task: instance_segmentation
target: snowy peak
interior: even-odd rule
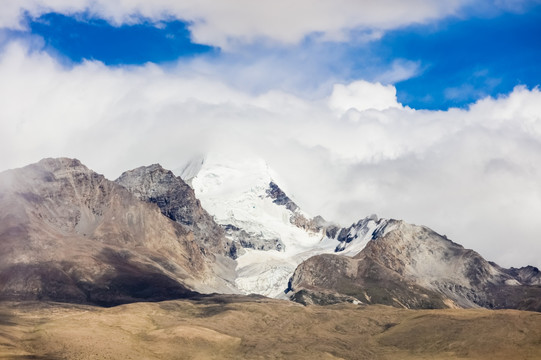
[[[278,176],[263,159],[253,156],[246,156],[232,158],[221,154],[209,154],[202,160],[196,159],[185,166],[182,172],[184,180],[190,182],[196,196],[201,202],[204,208],[211,213],[217,222],[225,227],[230,231],[243,230],[249,234],[255,234],[262,238],[274,240],[280,238],[278,228],[282,225],[288,225],[295,222],[290,220],[297,214],[308,218],[300,209],[298,205],[293,202],[278,185],[277,180]]]
[[[313,219],[303,211],[286,193],[281,186],[279,175],[262,159],[258,157],[247,155],[232,157],[221,154],[210,154],[203,158],[196,158],[181,168],[180,173],[184,181],[191,184],[197,198],[201,200],[203,207],[213,215],[218,223],[243,228],[242,222],[253,223],[258,222],[258,217],[262,215],[269,215],[274,218],[278,216],[281,222],[288,217],[290,223],[302,228],[316,232],[320,232],[326,223],[324,219],[318,216]]]
[[[235,244],[238,250],[236,285],[241,291],[275,297],[285,297],[284,292],[287,288],[289,279],[297,266],[303,261],[314,255],[342,251],[344,255],[353,256],[365,246],[377,224],[377,217],[353,225],[348,231],[352,233],[351,238],[340,236],[345,230],[327,222],[321,216],[312,217],[302,211],[300,206],[291,199],[281,187],[279,177],[263,159],[248,155],[229,157],[222,154],[210,154],[201,161],[196,159],[182,169],[186,180],[190,181],[196,195],[202,205],[223,228],[228,238]]]
[[[223,155],[210,154],[201,163],[197,173],[192,173],[191,184],[197,197],[201,202],[203,206],[214,218],[217,223],[222,225],[230,237],[238,241],[243,247],[264,249],[277,248],[284,248],[280,235],[276,228],[289,215],[283,213],[282,209],[277,207],[267,195],[269,184],[272,180],[271,171],[264,160],[254,157],[245,157],[238,160],[233,160]]]

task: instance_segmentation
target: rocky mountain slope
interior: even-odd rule
[[[140,300],[159,300],[190,296],[195,291],[209,292],[213,291],[230,292],[232,287],[223,269],[216,271],[216,258],[195,235],[192,227],[177,223],[164,216],[156,205],[141,201],[123,187],[88,169],[77,160],[63,158],[59,159],[46,159],[23,168],[0,173],[0,298],[5,299],[37,299],[109,305]]]
[[[290,282],[291,298],[304,303],[331,303],[343,301],[384,304],[409,308],[442,308],[449,307],[470,308],[475,307],[498,308],[514,308],[541,311],[541,287],[537,285],[539,280],[539,271],[532,267],[508,270],[488,262],[473,250],[466,249],[425,227],[408,224],[402,221],[390,220],[380,220],[363,250],[353,257],[347,257],[336,255],[325,255],[315,256],[302,263],[296,270]]]
[[[263,160],[247,156],[242,160],[213,155],[189,165],[181,172],[186,181],[157,165],[142,167],[124,173],[114,182],[88,169],[75,159],[47,159],[21,169],[0,173],[0,300],[44,299],[69,302],[108,305],[144,300],[161,300],[194,296],[198,292],[256,294],[279,298],[289,298],[302,303],[327,304],[341,302],[389,305],[410,308],[482,307],[527,309],[541,311],[541,273],[534,267],[504,269],[425,227],[369,216],[346,228],[306,214],[280,186],[279,178]]]
[[[223,230],[202,207],[200,202],[195,196],[193,189],[180,178],[176,176],[170,171],[165,169],[158,164],[144,166],[123,173],[115,182],[123,186],[140,200],[156,204],[164,215],[193,232],[197,242],[201,245],[201,249],[212,254],[236,258],[236,249],[234,244],[226,238]]]

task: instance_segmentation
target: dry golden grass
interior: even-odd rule
[[[0,359],[466,359],[541,359],[541,314],[532,312],[475,310],[405,310],[382,306],[358,306],[347,304],[326,307],[312,306],[306,307],[286,301],[222,296],[198,301],[171,301],[159,303],[138,303],[109,308],[60,304],[32,303],[0,303]]]

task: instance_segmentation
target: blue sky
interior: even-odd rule
[[[64,57],[74,62],[80,62],[86,59],[100,61],[108,65],[140,65],[147,62],[162,63],[174,61],[179,58],[196,56],[217,50],[209,46],[195,44],[190,41],[190,34],[184,22],[177,20],[162,23],[158,25],[147,22],[131,25],[114,26],[102,19],[96,19],[88,18],[88,14],[78,18],[54,13],[43,15],[36,19],[28,19],[29,25],[28,32],[44,39],[45,49]]]
[[[516,85],[524,85],[531,88],[541,83],[541,68],[539,64],[541,57],[541,7],[537,6],[524,14],[511,14],[507,13],[487,18],[478,17],[466,20],[450,19],[436,26],[424,26],[395,31],[387,34],[377,46],[380,52],[392,57],[401,57],[420,62],[425,69],[420,75],[397,84],[399,101],[417,108],[445,108],[453,106],[462,106],[483,97],[507,93]]]
[[[36,36],[43,39],[43,48],[66,63],[79,63],[85,59],[96,60],[112,66],[139,65],[149,62],[165,65],[174,62],[200,58],[211,64],[228,64],[231,77],[237,77],[243,66],[249,66],[266,58],[280,58],[276,65],[288,70],[277,71],[273,84],[266,83],[267,78],[260,79],[256,75],[246,87],[264,92],[277,83],[286,84],[296,77],[302,79],[289,86],[283,85],[285,91],[299,92],[317,87],[329,78],[344,82],[360,79],[384,81],[396,85],[398,100],[405,105],[418,109],[447,109],[451,107],[464,107],[483,97],[509,93],[516,85],[524,85],[531,89],[541,83],[541,6],[537,5],[520,12],[475,13],[470,17],[449,17],[422,25],[410,25],[386,31],[381,38],[369,41],[356,41],[357,34],[352,30],[350,41],[322,41],[310,34],[300,43],[292,45],[259,45],[253,43],[224,53],[219,46],[194,43],[187,23],[177,19],[157,22],[143,19],[135,24],[112,25],[107,21],[82,13],[72,16],[49,12],[38,17],[25,19],[29,25],[24,31],[13,32],[14,36]],[[407,79],[387,79],[378,76],[394,63],[409,64],[412,72]]]

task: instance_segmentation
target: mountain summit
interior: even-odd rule
[[[298,264],[313,255],[326,252],[333,252],[336,246],[335,241],[324,241],[324,226],[326,222],[320,217],[312,218],[301,210],[282,190],[277,183],[278,176],[263,159],[251,156],[233,159],[219,154],[211,154],[186,165],[182,173],[185,181],[191,184],[197,197],[203,206],[223,228],[227,235],[240,249],[237,261],[237,272],[236,285],[244,293],[254,293],[274,297],[283,296],[289,279]]]

